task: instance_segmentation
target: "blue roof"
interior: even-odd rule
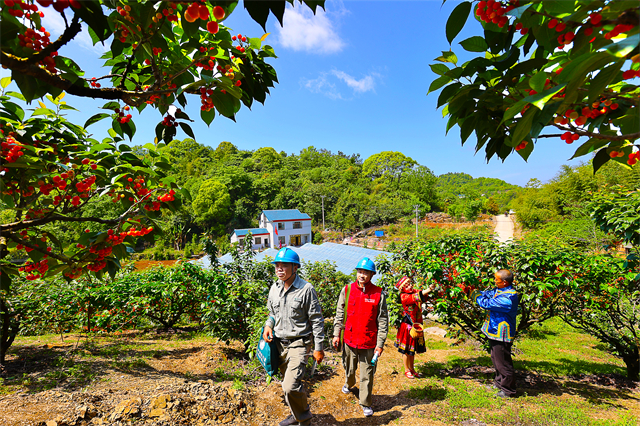
[[[348,245],[344,245],[335,243],[326,242],[320,245],[316,245],[309,243],[299,247],[291,247],[300,257],[302,262],[316,262],[328,260],[334,262],[338,270],[348,275],[354,271],[355,267],[362,258],[367,257],[375,262],[378,256],[382,256],[391,257],[392,253],[388,252]],[[255,255],[254,260],[259,261],[270,260],[274,258],[279,249],[269,248]],[[207,268],[211,267],[207,256],[193,262]],[[232,257],[229,253],[217,259],[221,263],[227,263],[232,262]],[[381,275],[375,274],[372,280],[374,284]]]
[[[239,237],[247,235],[250,231],[253,235],[262,234],[268,234],[268,230],[264,228],[252,228],[248,229],[236,229],[234,230],[234,234]]]
[[[263,210],[263,212],[269,221],[294,220],[298,219],[303,220],[305,219],[310,220],[311,219],[309,215],[305,213],[301,213],[298,209],[290,209],[286,210]]]

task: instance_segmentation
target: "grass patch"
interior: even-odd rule
[[[568,401],[549,396],[542,397],[521,397],[516,404],[510,404],[501,412],[491,412],[484,415],[483,420],[497,424],[532,426],[560,425],[565,426],[637,426],[637,419],[628,413],[617,414],[613,413],[606,413],[607,417],[614,418],[597,418],[603,415],[588,405],[574,400]]]
[[[622,361],[605,352],[596,339],[578,331],[564,323],[559,319],[555,318],[533,328],[531,336],[527,336],[520,340],[514,345],[516,352],[514,359],[514,365],[516,369],[549,374],[557,377],[584,374],[608,374],[612,373],[626,375],[626,370]]]

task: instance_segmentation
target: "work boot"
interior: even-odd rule
[[[285,419],[279,423],[279,426],[296,426],[300,424],[295,418],[292,414]]]

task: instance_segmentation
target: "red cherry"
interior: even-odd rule
[[[221,20],[225,17],[225,13],[224,9],[220,6],[215,6],[213,10],[213,14],[215,19],[217,20]]]
[[[218,23],[214,21],[211,21],[207,23],[207,31],[212,34],[216,34],[219,30],[219,25]]]

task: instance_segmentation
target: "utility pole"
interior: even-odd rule
[[[322,203],[322,220],[323,226],[322,231],[324,231],[326,229],[325,226],[324,207],[324,198],[326,197],[325,195],[321,195]]]
[[[413,207],[415,208],[416,216],[416,240],[418,237],[418,221],[419,223],[418,217],[418,213],[419,205],[414,205]]]

